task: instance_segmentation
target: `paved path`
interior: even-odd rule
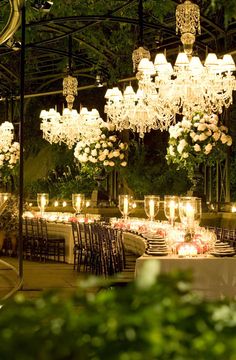
[[[24,268],[24,282],[22,291],[27,298],[37,298],[41,292],[53,289],[57,289],[64,294],[69,294],[75,290],[79,281],[84,280],[90,275],[88,274],[73,270],[73,265],[61,263],[43,263],[32,261],[24,260],[23,264]],[[0,268],[0,298],[4,297],[14,286],[17,282],[17,276],[13,270],[9,269],[3,262],[7,262],[18,269],[18,259],[11,257],[1,257]],[[113,282],[119,285],[126,284],[134,279],[134,274],[135,258],[133,254],[129,253],[126,256],[126,269],[121,273],[117,274],[111,278]]]

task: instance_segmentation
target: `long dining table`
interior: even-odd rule
[[[138,235],[126,232],[124,236],[125,247],[137,255],[135,270],[135,276],[139,277],[146,264],[151,261],[155,263],[158,262],[160,271],[162,273],[169,273],[175,271],[189,271],[192,275],[192,289],[202,294],[205,298],[220,299],[226,297],[233,299],[236,299],[236,257],[215,257],[209,254],[199,255],[195,257],[187,258],[189,257],[180,257],[176,255],[159,256],[147,255],[145,251],[146,246],[145,239]]]

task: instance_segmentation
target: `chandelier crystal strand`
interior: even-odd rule
[[[78,93],[78,82],[76,78],[70,75],[66,75],[68,76],[63,79],[63,94],[66,98],[68,110],[72,110],[75,97]]]

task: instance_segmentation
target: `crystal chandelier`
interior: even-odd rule
[[[41,111],[40,116],[42,120],[40,128],[43,132],[43,138],[51,144],[54,143],[65,143],[70,149],[78,141],[82,139],[90,139],[97,138],[101,133],[101,128],[104,127],[105,123],[100,117],[98,112],[95,108],[90,111],[83,106],[79,114],[76,109],[73,109],[73,104],[75,97],[77,94],[77,79],[69,74],[63,81],[63,95],[66,96],[67,108],[63,109],[62,115],[53,108],[48,111],[44,110]]]
[[[198,56],[192,55],[196,32],[200,33],[200,13],[199,6],[187,0],[182,4],[178,5],[176,11],[176,31],[180,33],[184,51],[178,54],[174,67],[168,62],[164,53],[157,54],[155,58],[154,64],[148,59],[148,55],[141,59],[136,76],[138,80],[138,89],[136,93],[131,86],[127,86],[123,94],[118,88],[108,89],[105,98],[107,99],[105,110],[108,119],[118,130],[129,129],[139,132],[140,137],[152,129],[167,130],[170,125],[175,123],[175,114],[187,115],[203,109],[208,113],[221,113],[224,107],[228,107],[232,104],[233,98],[233,92],[236,88],[236,82],[233,73],[235,70],[235,64],[232,56],[228,54],[224,55],[222,59],[218,59],[216,53],[209,53],[203,65]]]

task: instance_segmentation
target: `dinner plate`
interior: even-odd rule
[[[213,252],[210,254],[216,257],[231,257],[235,256],[235,252],[226,252],[222,253],[224,252],[221,253]]]

